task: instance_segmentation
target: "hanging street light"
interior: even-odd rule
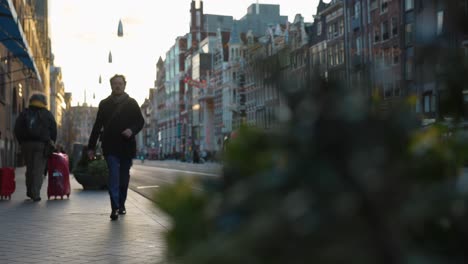
[[[117,35],[119,36],[117,37],[122,37],[123,35],[123,25],[121,19],[119,21]]]
[[[109,51],[108,62],[108,63],[112,63],[112,55],[111,51]]]

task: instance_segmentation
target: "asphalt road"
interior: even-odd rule
[[[146,161],[142,164],[140,160],[135,160],[131,170],[130,189],[153,201],[155,191],[156,192],[162,186],[173,183],[180,177],[193,177],[197,178],[202,177],[213,177],[218,178],[221,171],[221,165],[213,163],[199,164],[186,163],[174,161]]]

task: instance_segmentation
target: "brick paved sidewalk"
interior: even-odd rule
[[[130,190],[128,196],[126,207],[127,215],[121,216],[118,221],[110,221],[110,204],[107,191],[84,191],[71,175],[72,192],[69,199],[60,200],[47,200],[47,177],[42,187],[42,201],[35,203],[26,199],[24,175],[25,168],[16,168],[16,190],[11,199],[0,201],[0,263],[65,263],[69,264],[82,263],[162,263],[165,246],[163,240],[164,233],[169,225],[166,217],[154,207],[149,200]]]

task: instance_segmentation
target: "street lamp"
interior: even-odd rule
[[[119,19],[119,21],[117,31],[117,36],[119,37],[123,37],[124,33],[123,32],[123,24],[121,19]],[[113,63],[113,59],[112,52],[113,51],[109,50],[108,57],[108,64]],[[103,83],[102,82],[102,79],[100,74],[99,79],[99,84]]]
[[[122,37],[123,35],[123,27],[121,19],[119,21],[117,33],[118,37]]]

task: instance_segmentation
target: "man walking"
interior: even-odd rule
[[[136,155],[136,144],[135,135],[140,132],[144,125],[144,120],[138,103],[125,92],[126,82],[124,75],[114,75],[110,80],[112,92],[110,96],[100,102],[95,122],[88,143],[88,156],[90,159],[94,158],[98,137],[102,143],[102,149],[109,171],[108,187],[109,191],[111,206],[111,213],[110,217],[113,221],[118,219],[119,214],[126,214],[125,204],[130,177],[129,172],[132,165],[132,160]]]
[[[40,192],[43,181],[43,176],[47,163],[47,159],[51,152],[51,146],[50,141],[55,142],[57,137],[57,127],[56,122],[51,112],[47,110],[47,100],[45,94],[36,93],[31,96],[29,102],[29,107],[20,113],[15,122],[14,132],[17,139],[21,146],[21,150],[26,164],[26,178],[27,196],[35,202],[41,201]]]

